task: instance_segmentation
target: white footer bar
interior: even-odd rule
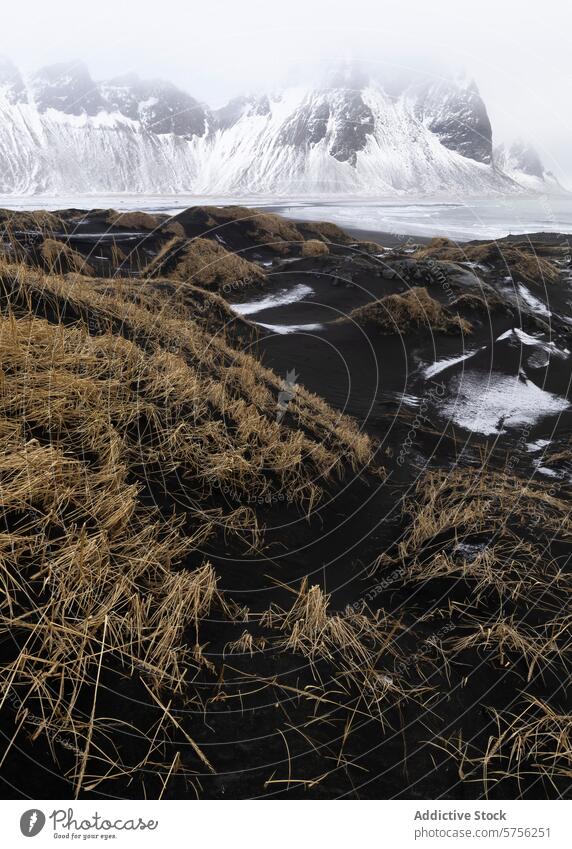
[[[536,847],[540,849],[568,849],[572,846],[571,803],[566,801],[449,802],[387,801],[95,801],[66,802],[50,801],[0,801],[3,847],[84,844],[124,847],[139,846],[172,849],[179,847],[227,847],[231,849],[369,849],[401,849],[409,847],[507,847]]]

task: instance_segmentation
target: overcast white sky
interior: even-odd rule
[[[278,84],[294,72],[311,78],[322,64],[349,57],[378,63],[385,68],[414,67],[437,73],[440,66],[466,70],[478,83],[492,121],[495,142],[522,137],[536,146],[545,162],[565,183],[572,187],[572,5],[569,0],[547,0],[531,3],[526,0],[287,0],[165,0],[98,0],[84,4],[75,0],[30,0],[8,4],[3,0],[1,52],[14,60],[25,71],[34,70],[46,63],[83,58],[95,78],[101,78],[133,70],[143,75],[166,77],[214,107],[245,90],[263,90]]]

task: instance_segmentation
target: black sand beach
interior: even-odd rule
[[[549,234],[464,244],[298,223],[250,210],[193,208],[173,218],[99,210],[37,215],[3,212],[4,437],[6,441],[5,490],[9,495],[3,530],[14,554],[6,563],[2,675],[6,696],[0,716],[5,754],[2,779],[5,797],[320,798],[552,798],[569,792],[568,701],[570,548],[572,277],[567,237]],[[86,504],[62,469],[71,461],[86,486],[106,487],[111,468],[121,485]],[[32,391],[17,409],[12,394],[33,379],[38,391],[55,386],[41,410]],[[56,485],[21,484],[40,479],[48,451]],[[131,498],[134,514],[120,519],[110,515]],[[132,570],[156,544],[157,560]],[[139,534],[142,548],[129,550],[124,539]],[[64,563],[73,540],[82,558]],[[152,522],[159,528],[157,541],[144,543]],[[123,575],[125,590],[102,591]],[[77,596],[59,596],[64,577]],[[69,631],[66,661],[57,652]]]

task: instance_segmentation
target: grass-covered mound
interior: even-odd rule
[[[81,254],[62,242],[57,241],[53,239],[45,239],[42,244],[40,250],[41,261],[48,273],[65,274],[70,272],[88,275],[93,274],[93,269],[88,262]]]
[[[183,239],[175,237],[163,247],[146,269],[146,275],[151,277],[159,275],[181,282],[187,282],[200,287],[217,290],[231,289],[264,282],[266,276],[260,267],[237,254],[227,250],[215,241],[203,238]]]
[[[488,315],[494,311],[505,311],[509,308],[507,304],[500,299],[495,293],[483,289],[479,292],[464,292],[456,297],[450,305],[457,311],[466,310],[474,312],[483,315]]]
[[[343,229],[332,223],[328,222],[301,222],[296,226],[305,239],[317,239],[332,244],[346,246],[350,244],[354,241]]]
[[[246,248],[266,249],[278,254],[288,254],[296,243],[303,242],[303,237],[297,226],[292,222],[278,215],[239,206],[217,207],[206,206],[202,207],[192,207],[171,219],[182,226],[187,236],[192,238],[199,236],[211,239],[219,238],[223,245],[231,250],[242,250]]]
[[[115,210],[109,210],[105,216],[104,220],[110,227],[125,230],[129,230],[152,231],[164,233],[169,233],[175,236],[183,236],[184,232],[181,226],[172,222],[166,215],[156,215],[148,213],[132,211],[126,212],[119,212]]]
[[[135,781],[136,793],[159,793],[175,762],[178,777],[215,772],[211,760],[194,739],[192,712],[183,720],[170,710],[173,699],[195,700],[192,681],[196,675],[212,676],[213,696],[223,671],[205,657],[201,620],[213,614],[244,632],[249,612],[219,592],[217,574],[201,552],[209,540],[244,551],[263,546],[264,530],[252,503],[288,493],[289,508],[299,515],[311,515],[326,489],[350,467],[360,471],[372,465],[373,446],[356,425],[299,386],[280,422],[276,408],[283,381],[247,353],[232,346],[221,305],[218,318],[198,312],[201,296],[172,305],[164,280],[138,288],[132,281],[96,281],[76,275],[44,275],[16,265],[2,267],[0,423],[0,484],[4,509],[1,540],[2,630],[9,637],[0,674],[3,702],[13,711],[15,735],[29,731],[65,763],[65,772],[76,796],[97,788],[102,781]],[[335,618],[330,640],[348,646],[347,675],[356,677],[360,639],[381,641],[380,623],[361,624],[354,617],[341,632]],[[276,609],[265,623],[252,620],[278,651],[307,651],[307,638],[290,637],[290,618]],[[136,698],[139,707],[132,716],[124,713],[124,701],[108,697],[119,688],[123,699]],[[326,645],[316,635],[315,659],[326,658]],[[152,791],[146,776],[151,769],[161,777]],[[144,723],[158,712],[162,720],[152,729]],[[216,308],[217,296],[204,293],[207,306]]]
[[[538,285],[557,282],[559,278],[559,270],[551,261],[544,256],[547,252],[546,245],[537,246],[523,241],[515,245],[505,240],[458,245],[443,236],[430,240],[428,245],[418,248],[414,255],[416,259],[433,259],[458,263],[469,262],[481,264],[495,268],[501,273],[512,276],[516,282],[521,281],[529,284]],[[554,248],[556,256],[564,257],[565,249]]]
[[[47,235],[58,231],[62,231],[64,227],[64,217],[59,212],[37,211],[20,211],[0,209],[0,232],[9,237],[16,231],[33,230]]]
[[[351,311],[348,319],[365,328],[375,328],[386,334],[404,334],[422,331],[428,331],[448,334],[471,333],[472,328],[468,321],[453,313],[432,297],[424,287],[415,287],[402,294],[389,295]]]

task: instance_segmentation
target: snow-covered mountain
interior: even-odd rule
[[[545,168],[537,152],[531,145],[522,141],[518,141],[509,146],[499,145],[494,150],[494,155],[496,166],[530,192],[552,192],[556,193],[565,191],[553,173]]]
[[[425,83],[417,81],[389,89],[360,72],[334,73],[320,85],[292,87],[276,95],[235,99],[221,109],[212,110],[166,81],[144,80],[132,74],[96,84],[82,63],[60,64],[44,68],[26,81],[11,63],[3,59],[0,63],[0,193],[183,193],[230,195],[264,194],[469,195],[553,189],[556,184],[543,172],[531,175],[528,159],[493,155],[491,126],[485,106],[474,83],[465,79]]]

